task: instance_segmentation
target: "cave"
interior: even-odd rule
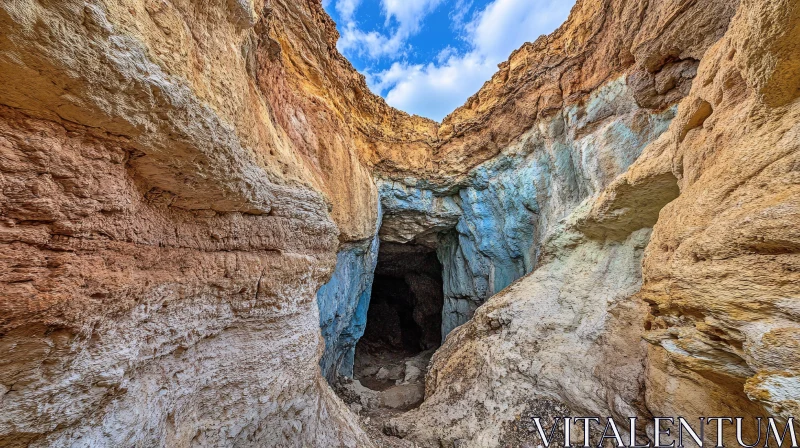
[[[415,365],[423,372],[433,351],[441,345],[442,310],[444,299],[442,277],[442,266],[436,255],[436,249],[425,245],[388,243],[384,242],[380,246],[368,311],[365,331],[356,348],[354,376],[371,389],[383,390],[399,382],[424,379],[421,373],[417,379],[406,365]]]

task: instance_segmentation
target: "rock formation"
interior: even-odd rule
[[[239,446],[244,445],[369,446],[355,418],[333,394],[317,369],[322,350],[316,292],[331,276],[340,244],[366,239],[377,231],[377,191],[340,116],[327,104],[313,111],[312,95],[274,79],[299,80],[300,76],[282,76],[274,64],[290,65],[288,58],[301,56],[278,43],[309,27],[319,34],[291,40],[325,45],[325,22],[319,5],[214,1],[210,2],[146,0],[127,2],[4,2],[0,7],[0,78],[2,173],[1,362],[0,446]],[[307,102],[278,101],[283,89],[290,89]],[[306,114],[327,124],[313,123],[321,139],[306,131]],[[333,58],[352,79],[359,79],[342,60]],[[298,136],[311,140],[300,146]]]
[[[546,239],[535,271],[493,298],[466,324],[456,330],[435,356],[427,381],[426,400],[420,408],[395,420],[391,429],[397,434],[430,444],[492,446],[534,399],[560,403],[574,415],[601,415],[621,418],[680,415],[692,420],[704,415],[795,416],[800,395],[796,370],[798,324],[793,311],[798,295],[796,235],[798,195],[797,172],[800,82],[797,57],[800,6],[792,2],[742,2],[725,35],[703,52],[692,88],[680,102],[668,130],[650,143],[626,172],[588,197]],[[669,16],[671,26],[696,28],[695,20],[709,20],[710,3],[703,15],[690,9]],[[636,89],[637,72],[628,75],[628,86]],[[641,437],[653,437],[652,428],[638,428]],[[720,3],[717,17],[725,17],[729,4]],[[648,107],[634,91],[638,106]],[[756,440],[755,427],[746,435]]]
[[[318,0],[79,0],[51,1],[11,0],[0,7],[0,446],[379,446],[411,440],[420,446],[491,447],[523,440],[518,418],[527,411],[610,416],[796,416],[800,410],[800,232],[800,3],[794,0],[579,0],[561,29],[517,50],[481,90],[441,123],[397,112],[369,92],[362,78],[336,50],[337,32]],[[349,409],[328,385],[353,375],[357,342],[365,332],[375,271],[382,254],[427,257],[435,251],[442,273],[440,321],[427,305],[415,309],[414,322],[423,327],[420,350],[444,340],[429,366],[423,405],[387,422],[390,443]],[[439,285],[424,270],[396,272],[390,265],[382,272],[401,278],[418,299]],[[652,437],[652,428],[635,428],[639,438]]]

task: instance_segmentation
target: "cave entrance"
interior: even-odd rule
[[[424,374],[431,355],[441,344],[442,311],[444,302],[442,272],[442,266],[437,257],[435,248],[414,244],[402,244],[383,242],[380,246],[365,331],[356,348],[354,375],[364,386],[377,391],[384,391],[405,385],[405,406],[410,407],[414,388],[418,391],[418,402],[424,394]]]

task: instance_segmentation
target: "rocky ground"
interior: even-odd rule
[[[425,377],[433,350],[424,351],[416,354],[387,347],[383,344],[359,344],[356,354],[356,360],[353,378],[342,378],[334,388],[338,394],[353,412],[358,415],[362,423],[374,437],[388,447],[414,447],[413,443],[392,436],[385,424],[392,418],[417,407],[423,402],[425,391]]]

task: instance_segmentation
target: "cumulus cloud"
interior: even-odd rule
[[[352,22],[354,13],[360,4],[361,0],[337,0],[335,7],[337,12],[342,19],[347,22]]]
[[[507,59],[511,52],[525,43],[554,30],[566,19],[574,2],[562,0],[494,0],[476,14],[465,26],[465,37],[471,49],[459,55],[451,49],[439,54],[437,60],[425,65],[397,62],[385,71],[367,74],[368,81],[372,90],[384,96],[389,104],[405,111],[439,120],[465,102],[496,70],[497,64]],[[453,19],[464,20],[464,8],[470,9],[467,2],[458,2]],[[401,0],[382,0],[388,2]],[[406,4],[413,0],[405,0]]]
[[[344,54],[355,54],[375,59],[387,56],[400,57],[407,44],[407,40],[419,31],[422,21],[444,0],[381,0],[381,7],[385,20],[386,33],[375,31],[363,31],[354,19],[355,12],[362,0],[337,0],[335,7],[343,23],[343,28],[338,46],[339,50]]]
[[[479,53],[498,60],[506,60],[512,51],[520,47],[523,43],[534,40],[543,34],[547,34],[556,29],[567,17],[574,2],[559,0],[495,0],[486,7],[468,27],[472,42]]]
[[[442,63],[433,62],[426,65],[405,65],[397,63],[393,67],[389,83],[381,76],[377,76],[381,81],[378,85],[391,87],[384,89],[387,103],[399,109],[438,120],[441,119],[460,105],[484,83],[496,71],[496,66],[474,52],[463,55],[451,56]]]
[[[401,56],[407,37],[396,32],[388,36],[376,31],[365,32],[360,29],[355,22],[350,22],[345,24],[339,41],[337,45],[339,51],[346,55],[351,54],[355,54],[368,57],[372,59],[378,59],[387,55],[397,57]]]
[[[473,0],[457,0],[450,14],[450,18],[452,22],[452,27],[457,30],[462,28],[466,22],[467,17],[473,5]]]
[[[398,33],[410,35],[418,31],[422,20],[440,4],[443,0],[381,0],[382,7],[388,26],[393,18],[398,24]]]

